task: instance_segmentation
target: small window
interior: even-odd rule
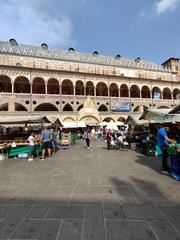
[[[48,50],[48,45],[46,43],[42,43],[41,46],[42,49],[44,50]]]
[[[99,54],[97,51],[94,51],[93,54],[93,56],[97,57]]]

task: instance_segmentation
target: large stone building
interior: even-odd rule
[[[147,108],[171,108],[180,103],[180,76],[179,59],[175,58],[171,58],[161,65],[158,65],[148,61],[143,60],[138,57],[134,60],[125,58],[118,55],[112,57],[99,55],[96,51],[92,54],[79,53],[72,48],[66,51],[51,49],[45,44],[38,46],[33,46],[18,44],[13,38],[7,42],[0,42],[0,110],[1,116],[33,114],[49,115],[58,116],[61,121],[78,121],[83,120],[87,123],[94,124],[104,120],[126,120],[129,111],[134,112],[141,112]]]

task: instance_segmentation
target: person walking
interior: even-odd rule
[[[84,136],[86,143],[88,151],[90,149],[90,145],[91,135],[90,129],[87,129],[85,132]]]
[[[109,128],[106,135],[107,145],[107,149],[110,150],[111,144],[111,142],[113,139],[112,133],[110,129]]]
[[[158,144],[162,151],[162,173],[167,173],[169,172],[169,168],[167,164],[168,156],[167,147],[169,142],[170,143],[174,144],[174,141],[167,136],[167,134],[168,128],[167,123],[163,123],[161,128],[159,130],[157,136],[158,140]]]

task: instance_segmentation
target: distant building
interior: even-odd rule
[[[10,115],[38,114],[45,115],[58,116],[63,121],[78,121],[83,120],[87,123],[92,124],[96,124],[101,121],[113,119],[113,121],[126,119],[129,111],[134,112],[142,112],[147,108],[172,108],[180,103],[180,64],[178,58],[171,58],[161,65],[146,61],[138,57],[134,60],[121,57],[118,53],[115,57],[103,56],[96,51],[91,54],[76,52],[72,47],[67,51],[61,50],[49,49],[47,45],[42,43],[41,47],[18,44],[13,38],[7,42],[0,42],[0,113],[5,116]]]

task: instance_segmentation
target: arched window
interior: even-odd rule
[[[176,99],[180,99],[180,89],[176,88],[173,90],[173,97],[176,101]]]
[[[57,107],[50,103],[44,103],[39,105],[33,110],[36,111],[58,111]]]
[[[75,90],[75,94],[78,95],[84,95],[84,85],[82,81],[78,80],[76,83]]]
[[[163,99],[171,99],[171,92],[169,88],[164,88],[163,93]]]
[[[108,122],[113,121],[114,123],[114,119],[113,119],[110,117],[105,117],[107,118],[103,119],[103,121]]]
[[[38,77],[33,80],[32,89],[32,93],[37,94],[45,94],[45,83],[43,79]]]
[[[70,104],[66,104],[63,109],[63,111],[73,111],[73,109],[71,105]]]
[[[140,91],[138,86],[136,85],[132,85],[130,89],[130,94],[131,98],[140,98]]]
[[[110,96],[115,97],[119,97],[119,93],[117,84],[113,83],[111,83],[109,88],[110,92]]]
[[[101,111],[99,112],[104,111],[108,111],[108,108],[103,104],[99,106],[98,111]]]
[[[73,84],[70,80],[63,80],[62,85],[62,95],[74,95]]]
[[[152,90],[152,95],[153,99],[161,99],[161,91],[158,87],[154,87]]]
[[[129,97],[129,95],[128,86],[126,84],[122,84],[120,88],[120,97]]]
[[[150,98],[150,91],[149,87],[145,86],[143,86],[141,92],[142,99],[143,98]]]
[[[20,76],[16,78],[14,84],[14,92],[17,93],[30,93],[30,85],[29,81],[26,77]]]
[[[57,79],[49,79],[47,85],[47,94],[60,94],[59,83]]]
[[[12,92],[12,86],[10,78],[4,75],[0,75],[0,92]]]
[[[108,96],[108,89],[106,84],[102,82],[99,82],[96,87],[96,96]]]
[[[125,118],[123,117],[119,117],[117,121],[124,122],[125,122]]]
[[[94,86],[92,82],[90,81],[89,80],[86,84],[86,96],[94,96]]]

